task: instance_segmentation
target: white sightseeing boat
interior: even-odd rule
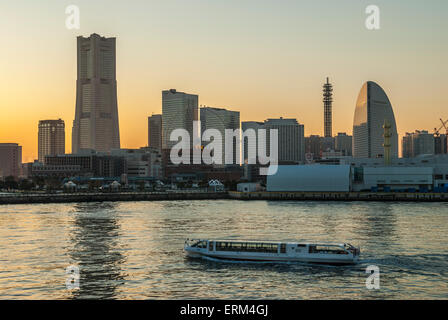
[[[303,262],[327,264],[354,264],[358,262],[360,254],[360,248],[357,248],[347,243],[340,244],[318,243],[288,242],[241,240],[218,240],[186,239],[184,247],[188,257],[197,258],[210,258],[226,260],[251,261],[276,262]]]

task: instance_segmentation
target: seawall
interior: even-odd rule
[[[391,201],[414,202],[448,202],[448,193],[409,193],[379,192],[375,193],[369,192],[267,192],[263,191],[257,192],[237,192],[231,191],[229,192],[129,192],[107,193],[73,193],[51,194],[22,194],[18,193],[0,196],[0,205],[13,204],[56,203],[84,202],[129,201],[153,201],[176,200],[214,200],[223,199],[246,200],[297,201]]]
[[[385,192],[270,192],[260,191],[258,192],[229,192],[230,198],[241,200],[284,200],[307,201],[403,201],[410,202],[414,201],[423,202],[448,202],[448,193],[407,193]]]
[[[81,202],[92,202],[115,201],[150,201],[173,200],[205,200],[226,199],[230,198],[227,192],[118,192],[116,193],[73,193],[51,194],[22,194],[0,195],[0,205],[5,204],[20,204],[43,203],[58,203]]]

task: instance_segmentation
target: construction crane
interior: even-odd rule
[[[443,127],[445,129],[447,136],[448,134],[448,130],[447,123],[448,125],[448,120],[444,121],[440,118],[440,120],[442,124],[438,129],[436,128],[434,128],[434,134],[435,136],[439,136],[440,135],[440,131]]]

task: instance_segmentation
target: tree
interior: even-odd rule
[[[18,185],[17,181],[16,181],[14,176],[9,176],[5,178],[5,188],[10,189],[18,189]]]
[[[27,179],[22,179],[21,181],[20,179],[18,186],[20,190],[24,190],[28,191],[32,189],[35,186],[33,182]]]

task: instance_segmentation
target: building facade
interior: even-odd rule
[[[146,148],[134,149],[116,149],[111,151],[111,156],[122,157],[126,160],[126,173],[128,177],[147,177],[162,178],[162,164],[161,155],[158,149],[150,147],[144,147]]]
[[[46,155],[54,155],[65,154],[65,124],[63,120],[59,119],[57,120],[43,120],[39,121],[38,132],[38,161],[43,163]]]
[[[448,142],[447,135],[445,134],[441,134],[434,137],[435,149],[435,154],[447,154],[448,152]]]
[[[45,156],[45,165],[49,167],[50,166],[62,168],[71,166],[72,167],[79,166],[80,170],[80,175],[95,177],[119,177],[123,174],[127,174],[127,166],[125,157],[121,156],[113,156],[109,155],[81,153],[82,154],[70,154],[54,156]]]
[[[162,91],[162,150],[168,150],[178,143],[177,141],[170,141],[170,137],[172,132],[177,129],[183,129],[187,131],[190,137],[190,145],[193,146],[193,137],[199,137],[199,132],[194,132],[193,127],[193,121],[198,121],[198,95],[189,94],[176,91],[176,89]]]
[[[341,152],[345,156],[351,156],[352,154],[352,143],[353,137],[344,133],[338,133],[338,135],[334,137],[335,143],[335,151]]]
[[[413,133],[407,133],[402,139],[402,157],[406,158],[410,158],[425,154],[435,154],[436,149],[435,146],[435,139],[433,134],[427,133],[429,132],[424,130],[420,131],[418,130]]]
[[[371,81],[367,81],[363,86],[359,94],[354,115],[353,134],[353,156],[357,158],[371,158],[384,157],[385,153],[384,148],[384,131],[383,127],[386,121],[391,125],[391,139],[390,137],[391,147],[390,154],[392,158],[398,157],[398,137],[397,128],[393,111],[392,106],[384,90],[377,84]]]
[[[298,123],[296,119],[286,119],[281,118],[277,119],[269,119],[264,122],[264,126],[266,130],[267,152],[269,152],[271,146],[270,135],[270,130],[274,129],[278,130],[278,158],[279,164],[286,163],[299,163],[305,161],[305,149],[304,126]]]
[[[0,177],[4,178],[10,176],[17,178],[20,176],[21,167],[22,163],[22,146],[20,146],[16,143],[0,143]]]
[[[257,163],[258,149],[259,147],[263,148],[262,150],[264,151],[265,146],[258,146],[258,133],[260,129],[264,129],[264,123],[262,122],[251,121],[247,121],[241,123],[243,134],[245,133],[247,134],[242,136],[242,149],[243,163],[249,163],[249,156],[251,159],[250,163],[255,164]],[[251,138],[250,133],[253,133]],[[250,138],[253,141],[249,141]]]
[[[120,141],[117,98],[116,63],[116,39],[102,37],[96,34],[93,34],[87,38],[81,36],[77,38],[77,58],[76,109],[72,132],[72,153],[78,153],[83,149],[89,149],[103,152],[107,152],[114,148],[120,148]]]
[[[219,164],[226,164],[225,151],[225,147],[226,143],[225,138],[226,137],[225,130],[229,129],[233,131],[240,129],[240,113],[237,111],[231,111],[226,109],[220,108],[204,107],[200,109],[201,135],[207,130],[211,129],[217,130],[221,135],[222,139],[221,146],[221,150],[222,158]],[[232,139],[232,163],[227,164],[241,164],[240,147],[240,139]],[[204,146],[211,142],[206,141],[201,141]]]
[[[148,118],[148,147],[150,147],[159,150],[160,153],[162,149],[162,116],[161,114],[157,114],[149,117]]]

